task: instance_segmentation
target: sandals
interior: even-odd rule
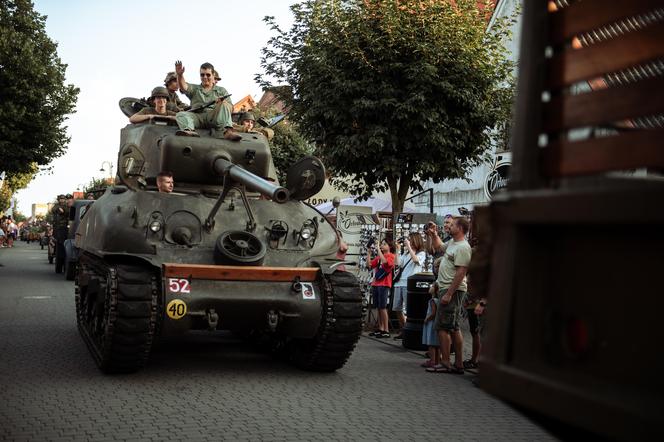
[[[453,366],[448,367],[442,364],[438,364],[433,366],[425,369],[427,370],[425,371],[432,373],[441,373],[458,374],[463,375],[464,373],[464,369]]]
[[[478,369],[479,365],[477,362],[473,362],[473,361],[469,359],[464,361],[463,362],[463,367],[466,369]]]

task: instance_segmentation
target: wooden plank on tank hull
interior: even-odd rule
[[[183,264],[172,263],[163,263],[163,273],[164,277],[177,277],[190,279],[224,280],[237,281],[265,281],[286,282],[293,281],[297,276],[302,281],[314,281],[317,279],[319,268],[313,267],[281,267],[247,266],[211,265]]]

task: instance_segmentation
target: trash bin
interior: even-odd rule
[[[432,272],[412,274],[407,281],[407,297],[406,308],[407,318],[403,330],[403,334],[402,345],[408,349],[423,351],[428,350],[428,346],[422,345],[422,332],[424,320],[426,316],[428,301],[430,299],[429,288],[435,280]]]

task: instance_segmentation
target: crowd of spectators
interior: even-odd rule
[[[466,369],[477,369],[481,345],[482,318],[486,304],[485,298],[477,294],[471,294],[468,290],[468,270],[472,257],[472,249],[468,239],[470,224],[466,217],[446,215],[441,231],[434,222],[427,225],[424,238],[418,233],[412,233],[403,240],[403,246],[388,239],[382,240],[373,259],[370,252],[367,257],[367,266],[375,271],[372,287],[373,306],[377,309],[377,329],[369,335],[379,338],[389,338],[388,293],[393,289],[392,308],[402,331],[407,317],[407,281],[410,276],[422,271],[428,253],[432,258],[435,281],[429,292],[431,296],[427,304],[422,333],[422,344],[428,348],[428,359],[421,365],[429,372],[440,373],[463,374]],[[464,340],[461,328],[463,321],[467,321],[472,339],[472,355],[464,360],[463,344]],[[400,339],[404,336],[401,331],[394,339]],[[454,361],[451,361],[451,352],[454,352]]]

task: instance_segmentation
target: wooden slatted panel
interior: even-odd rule
[[[659,77],[619,87],[614,87],[571,96],[557,97],[545,105],[544,112],[544,129],[547,133],[575,127],[599,125],[637,117],[656,115],[664,112],[664,78]]]
[[[641,30],[628,33],[622,36],[579,49],[567,48],[561,53],[553,57],[549,62],[549,77],[547,82],[548,88],[557,89],[584,80],[595,78],[607,73],[619,71],[644,62],[664,57],[664,23],[658,23]]]
[[[620,1],[594,0],[582,0],[574,3],[551,14],[550,39],[552,43],[559,44],[577,35],[602,26],[613,23],[623,18],[647,12],[657,8],[664,7],[664,0],[624,0]]]
[[[233,281],[257,281],[288,282],[293,281],[297,276],[302,281],[315,281],[320,270],[319,268],[304,267],[268,267],[246,266],[210,265],[200,265],[169,263],[163,264],[163,273],[165,277],[174,277],[190,279],[222,280]]]
[[[599,138],[575,142],[563,142],[553,143],[542,149],[542,170],[549,177],[554,178],[563,176],[584,175],[603,172],[644,167],[664,168],[664,128],[655,130],[641,130],[604,138]]]

